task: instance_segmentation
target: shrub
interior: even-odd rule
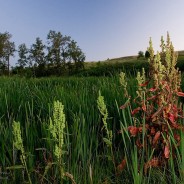
[[[80,76],[110,76],[115,75],[121,72],[122,71],[126,73],[127,75],[136,76],[136,74],[139,70],[140,72],[142,68],[145,68],[146,74],[148,70],[148,62],[145,60],[136,60],[136,62],[127,62],[111,64],[101,64],[93,68],[88,69],[84,71],[79,72],[77,75]]]

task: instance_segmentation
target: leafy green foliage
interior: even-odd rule
[[[145,58],[147,58],[147,60],[150,56],[150,54],[148,50],[145,52]]]
[[[4,33],[0,33],[0,67],[1,73],[5,73],[7,71],[9,75],[10,73],[10,56],[13,56],[15,51],[15,46],[14,42],[11,42],[10,40],[12,36],[12,35],[7,32]]]
[[[28,55],[28,50],[25,44],[21,44],[20,46],[19,44],[18,51],[19,58],[17,64],[20,68],[24,68],[28,63],[28,58],[27,53]]]
[[[148,62],[144,60],[136,60],[136,62],[128,62],[108,64],[104,63],[104,64],[102,63],[98,66],[82,71],[77,74],[79,76],[110,76],[115,75],[123,71],[124,72],[129,76],[136,76],[137,72],[142,70],[142,68],[145,68],[146,72],[148,71]]]
[[[138,53],[138,57],[137,58],[145,57],[144,56],[144,52],[143,51],[139,51]]]
[[[40,66],[44,66],[46,65],[45,54],[44,50],[46,46],[42,43],[42,40],[38,37],[37,36],[35,44],[32,44],[31,49],[29,51],[29,62],[31,67],[34,64],[38,65],[38,67]]]

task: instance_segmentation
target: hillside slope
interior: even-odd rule
[[[142,62],[143,61],[147,61],[147,59],[143,57],[138,59],[137,56],[137,55],[135,56],[128,56],[116,58],[109,59],[102,61],[94,62],[96,61],[92,62],[85,62],[85,69],[93,68],[94,67],[98,67],[99,65],[108,64],[106,65],[111,64],[109,65],[124,63],[129,63],[136,62],[136,63],[140,61]],[[184,50],[180,50],[182,51],[177,51],[178,53],[178,61],[184,61]]]

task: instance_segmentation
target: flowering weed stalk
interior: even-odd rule
[[[50,120],[49,129],[53,139],[55,148],[54,150],[54,154],[59,167],[61,180],[64,176],[64,169],[63,156],[64,152],[63,148],[64,144],[64,131],[66,120],[65,121],[64,107],[61,102],[57,101],[54,102],[53,114],[53,118],[50,118]]]
[[[97,105],[100,112],[102,116],[103,127],[106,133],[106,137],[103,137],[103,140],[110,149],[110,151],[111,155],[108,155],[108,157],[111,161],[112,160],[114,166],[115,172],[116,174],[116,169],[114,156],[113,152],[112,143],[112,130],[109,129],[107,122],[108,117],[108,113],[106,105],[104,101],[104,97],[101,94],[99,90],[99,95],[97,101]]]
[[[26,170],[26,171],[28,178],[30,184],[32,184],[29,172],[27,167],[26,160],[26,156],[23,144],[22,136],[21,135],[20,122],[15,122],[14,120],[13,125],[13,132],[14,138],[13,145],[16,149],[20,151],[21,155],[20,154],[20,159],[23,166]]]
[[[53,112],[53,116],[54,117],[50,118],[49,130],[52,136],[54,143],[55,146],[54,153],[56,160],[57,163],[59,168],[61,184],[63,181],[64,176],[68,177],[73,182],[71,183],[75,184],[75,182],[73,176],[69,173],[64,171],[64,165],[63,156],[65,152],[63,148],[64,148],[64,131],[66,124],[66,120],[64,112],[64,106],[61,102],[57,101],[55,101],[54,104]]]

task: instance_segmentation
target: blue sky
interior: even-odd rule
[[[0,33],[7,31],[13,36],[12,39],[18,48],[18,44],[25,43],[29,48],[35,41],[36,37],[40,37],[46,44],[46,38],[49,31],[50,30],[60,31],[63,35],[71,36],[78,44],[85,54],[87,61],[95,61],[104,60],[108,58],[113,58],[131,55],[136,55],[140,50],[145,51],[148,45],[149,39],[151,36],[152,38],[155,50],[159,50],[160,38],[163,34],[165,38],[167,31],[169,31],[175,50],[184,50],[184,0],[173,1],[175,0],[0,0]],[[12,62],[16,62],[16,58],[14,58]]]

